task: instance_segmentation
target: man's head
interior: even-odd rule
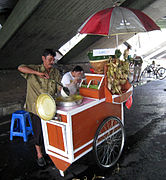
[[[83,68],[80,66],[75,66],[73,70],[72,71],[72,75],[75,77],[82,77],[84,73],[84,72]]]
[[[127,49],[131,49],[130,50],[132,49],[130,45],[129,46],[128,44]]]
[[[152,64],[155,65],[155,61],[153,59]]]
[[[54,63],[55,58],[54,58],[56,55],[55,51],[52,49],[45,49],[42,55],[42,57],[43,63],[46,69],[48,69],[52,68],[52,67]]]

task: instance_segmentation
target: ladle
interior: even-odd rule
[[[63,89],[63,90],[68,97],[70,94],[70,92],[68,88],[63,86],[62,84],[56,81],[51,79],[51,81],[52,81],[56,83],[62,87]]]

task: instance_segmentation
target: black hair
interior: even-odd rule
[[[73,70],[72,71],[72,72],[76,71],[74,72],[79,72],[84,71],[82,67],[80,66],[75,66]]]
[[[133,48],[129,45],[126,47],[129,49]]]
[[[52,49],[45,49],[43,52],[42,56],[46,57],[45,58],[49,55],[54,56],[52,57],[56,56],[56,54],[54,50]]]

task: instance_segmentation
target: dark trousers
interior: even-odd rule
[[[41,121],[40,117],[32,113],[30,113],[31,117],[32,124],[34,135],[34,141],[35,145],[41,146],[42,144],[43,146],[43,135],[42,130]]]

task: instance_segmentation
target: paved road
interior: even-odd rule
[[[92,157],[92,153],[90,153],[86,156],[73,164],[69,169],[64,178],[59,175],[59,172],[49,158],[50,157],[46,157],[48,166],[42,169],[37,166],[35,158],[35,152],[33,144],[33,138],[29,136],[29,141],[25,144],[22,139],[16,136],[12,142],[9,139],[10,119],[10,115],[0,118],[0,148],[1,152],[0,159],[1,157],[0,166],[0,179],[5,180],[38,180],[47,179],[51,180],[72,179],[76,178],[81,180],[85,179],[92,180],[94,174],[97,176],[103,176],[109,180],[166,180],[166,105],[166,80],[161,81],[154,81],[134,88],[133,101],[133,105],[130,110],[125,108],[125,122],[126,138],[125,147],[121,157],[117,164],[113,168],[106,170],[101,170],[96,166]]]

